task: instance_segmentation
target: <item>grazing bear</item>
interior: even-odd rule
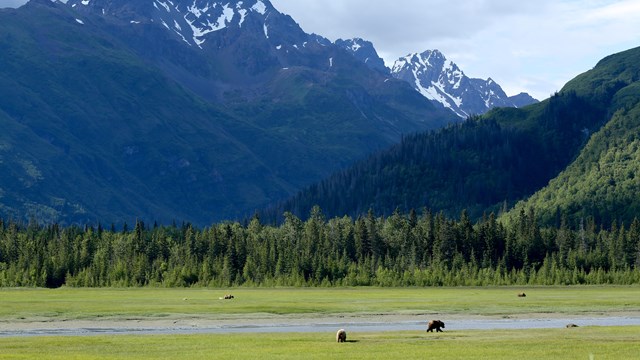
[[[224,299],[234,299],[234,296],[230,294],[226,295],[225,294]]]
[[[429,320],[427,332],[433,332],[434,328],[436,331],[437,332],[442,332],[441,328],[445,328],[445,323],[440,320],[431,320],[430,322]]]
[[[346,337],[347,335],[345,330],[343,329],[339,329],[336,334],[336,340],[338,343],[342,342],[346,342]]]
[[[522,293],[518,293],[517,296],[520,297],[526,297],[526,295],[523,291]]]
[[[569,324],[568,325],[567,323],[566,328],[571,328],[578,327],[578,325],[571,323]]]

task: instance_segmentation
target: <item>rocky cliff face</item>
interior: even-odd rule
[[[383,59],[379,55],[371,42],[358,38],[345,40],[341,39],[336,40],[335,44],[339,47],[347,51],[359,60],[366,64],[370,68],[381,73],[389,75],[390,71],[386,66]]]

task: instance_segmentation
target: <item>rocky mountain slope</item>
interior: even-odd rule
[[[389,70],[386,66],[383,59],[378,54],[373,44],[369,41],[359,38],[345,40],[341,39],[336,40],[335,44],[353,55],[357,59],[366,64],[370,68],[386,75],[389,75]]]
[[[18,9],[0,9],[0,64],[0,170],[0,212],[3,217],[65,223],[131,223],[138,219],[163,222],[187,220],[200,224],[241,216],[318,180],[373,151],[396,142],[406,133],[435,128],[456,120],[454,116],[434,106],[404,82],[392,80],[366,66],[320,36],[305,33],[292,18],[279,12],[268,1],[144,0],[33,0]]]

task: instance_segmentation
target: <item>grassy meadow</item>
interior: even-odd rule
[[[640,311],[640,287],[634,286],[577,286],[571,287],[477,287],[442,288],[266,288],[204,289],[128,288],[124,289],[86,288],[36,289],[23,288],[0,289],[0,322],[38,320],[113,319],[160,318],[178,316],[185,316],[215,319],[219,318],[273,315],[310,316],[344,314],[412,314],[437,315],[441,314],[504,315],[546,313],[577,314]],[[222,301],[218,299],[228,293],[236,297],[231,301]],[[517,298],[516,293],[526,291],[527,298]]]
[[[418,319],[439,317],[446,321],[446,315],[479,315],[504,316],[533,314],[584,315],[634,313],[640,312],[640,287],[520,287],[464,288],[383,288],[183,289],[161,289],[151,288],[129,289],[0,289],[0,323],[9,324],[33,321],[60,321],[75,320],[184,318],[223,319],[288,316],[300,318],[326,315],[415,314]],[[592,359],[635,359],[640,352],[640,326],[600,327],[586,326],[577,328],[505,330],[457,330],[445,329],[445,333],[428,333],[421,331],[350,333],[346,344],[336,344],[333,333],[257,333],[235,334],[48,336],[0,337],[0,359],[249,359],[253,358],[268,359],[384,359],[399,358],[414,359],[434,356],[439,359],[502,359],[525,358]],[[236,298],[227,302],[218,299],[229,292]],[[517,298],[516,293],[526,291],[527,298]]]
[[[636,359],[640,351],[640,327],[582,327],[571,329],[551,329],[468,331],[449,331],[437,334],[422,332],[391,332],[350,334],[347,343],[337,344],[333,338],[333,334],[304,333],[181,335],[137,336],[133,335],[70,337],[42,337],[0,338],[0,359],[240,359],[413,359],[436,358],[440,360],[453,359],[585,359]]]

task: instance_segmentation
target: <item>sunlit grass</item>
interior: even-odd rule
[[[123,289],[0,289],[0,322],[6,324],[34,321],[156,319],[173,318],[233,319],[288,316],[298,318],[327,315],[412,314],[422,317],[443,315],[483,315],[504,316],[542,313],[557,314],[610,314],[640,311],[640,286],[623,287],[501,287],[479,288],[333,288],[327,289],[305,288],[255,289],[244,288],[224,289],[161,289],[157,288]],[[635,359],[640,353],[640,326],[619,327],[583,327],[568,329],[476,330],[447,330],[443,333],[427,333],[423,331],[360,333],[349,332],[347,344],[336,344],[333,331],[319,333],[272,333],[169,335],[49,336],[0,337],[0,359],[319,359],[496,359],[533,358],[556,359]],[[236,297],[232,300],[218,300],[228,292]],[[516,293],[525,291],[528,297],[518,298]]]
[[[162,318],[183,316],[214,319],[218,318],[254,316],[258,314],[270,316],[289,315],[294,316],[309,316],[339,314],[446,314],[507,315],[535,313],[592,314],[631,311],[640,311],[640,287],[536,287],[526,288],[502,287],[478,288],[315,288],[250,289],[246,288],[226,289],[165,289],[153,288],[119,289],[86,289],[64,288],[52,290],[48,289],[0,289],[0,321],[97,319],[106,318],[117,319]],[[228,301],[218,299],[227,293],[232,293],[236,298]],[[515,295],[522,290],[527,293],[527,298],[519,298]]]
[[[240,359],[415,359],[436,358],[440,360],[453,359],[591,359],[635,359],[640,354],[639,327],[585,327],[570,329],[495,330],[489,331],[451,331],[435,334],[415,331],[374,333],[349,333],[348,343],[336,344],[333,333],[285,333],[263,334],[161,335],[145,336],[123,335],[113,336],[0,338],[0,359]]]

